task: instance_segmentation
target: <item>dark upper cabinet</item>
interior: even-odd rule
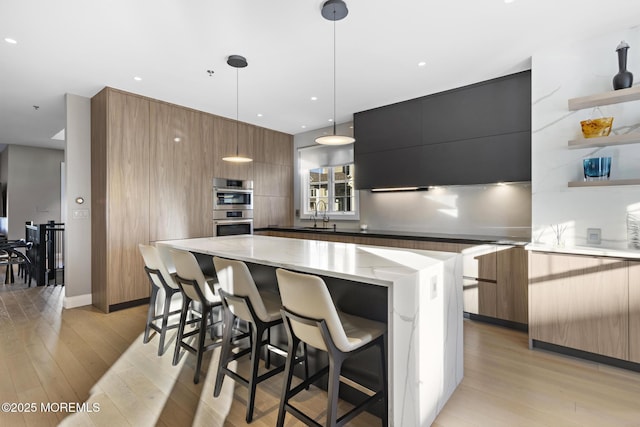
[[[513,75],[469,86],[422,98],[422,144],[434,144],[515,132],[527,131],[531,129],[531,88],[530,73]]]
[[[413,147],[359,154],[355,156],[356,161],[355,178],[355,188],[360,189],[367,189],[381,187],[399,187],[415,185],[416,176],[415,175],[421,171],[421,160],[423,147],[418,146]],[[358,144],[357,139],[354,148]]]
[[[414,185],[426,186],[433,185],[464,185],[503,182],[510,182],[529,181],[531,177],[531,158],[530,154],[531,140],[530,131],[456,141],[447,143],[424,145],[420,154],[418,180]]]
[[[420,145],[422,137],[422,126],[421,99],[415,99],[354,114],[354,136],[357,142],[353,149],[361,153],[366,153],[383,151]]]
[[[412,100],[354,114],[356,189],[383,187],[478,184],[505,181],[531,181],[531,72],[526,71],[515,74]]]

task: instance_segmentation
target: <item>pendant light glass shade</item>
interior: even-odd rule
[[[349,144],[355,142],[355,138],[349,136],[337,135],[335,129],[334,125],[333,135],[327,135],[316,138],[314,142],[325,145],[344,145]]]
[[[238,163],[245,163],[252,162],[252,158],[245,157],[235,155],[237,156],[227,156],[222,158],[223,161]]]
[[[324,4],[321,12],[323,17],[328,20],[333,21],[333,100],[333,131],[332,135],[327,135],[316,138],[314,142],[325,145],[343,145],[355,142],[355,138],[349,136],[339,135],[336,134],[336,31],[335,22],[342,19],[347,16],[348,12],[346,4],[341,0],[327,0]]]
[[[236,116],[236,151],[235,155],[223,157],[222,160],[224,161],[238,163],[245,163],[253,161],[250,157],[240,156],[239,151],[239,82],[238,69],[246,67],[248,64],[245,58],[239,55],[230,55],[227,59],[227,64],[235,68],[236,68]]]

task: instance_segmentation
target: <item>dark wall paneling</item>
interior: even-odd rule
[[[354,119],[356,178],[356,189],[366,189],[381,187],[477,184],[514,181],[531,181],[531,72],[526,71],[464,87],[354,114]]]

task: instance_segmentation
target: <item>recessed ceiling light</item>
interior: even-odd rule
[[[509,4],[509,3],[513,3],[515,1],[513,0],[504,0],[504,3]]]
[[[6,42],[10,44],[17,44],[17,41],[14,39],[8,37],[4,39],[5,41]]]
[[[305,129],[307,126],[306,125],[302,125],[301,128]]]
[[[262,113],[258,113],[257,116],[258,117],[263,117],[263,114]]]
[[[333,122],[333,119],[331,118],[327,120],[330,122]]]
[[[424,61],[422,61],[418,63],[418,67],[422,67],[426,66],[426,62]]]
[[[316,101],[318,98],[316,96],[312,96],[310,99],[313,101]]]
[[[141,77],[137,76],[136,77],[135,75],[134,80],[139,81],[143,80],[142,79]]]
[[[176,137],[172,140],[174,140],[174,142],[179,143],[177,142],[181,142],[181,138],[180,137]]]

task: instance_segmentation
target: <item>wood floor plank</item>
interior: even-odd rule
[[[62,371],[42,342],[38,345],[30,345],[27,349],[27,355],[36,372],[40,382],[47,395],[48,402],[60,402],[79,401],[78,397],[64,375]]]
[[[47,402],[48,398],[44,389],[40,387],[37,387],[18,394],[21,403],[29,403],[33,404],[32,410],[34,411],[22,413],[27,426],[35,426],[39,427],[44,426],[56,426],[64,416],[63,412],[59,411],[59,408],[51,408],[47,410],[43,410],[40,402]]]

